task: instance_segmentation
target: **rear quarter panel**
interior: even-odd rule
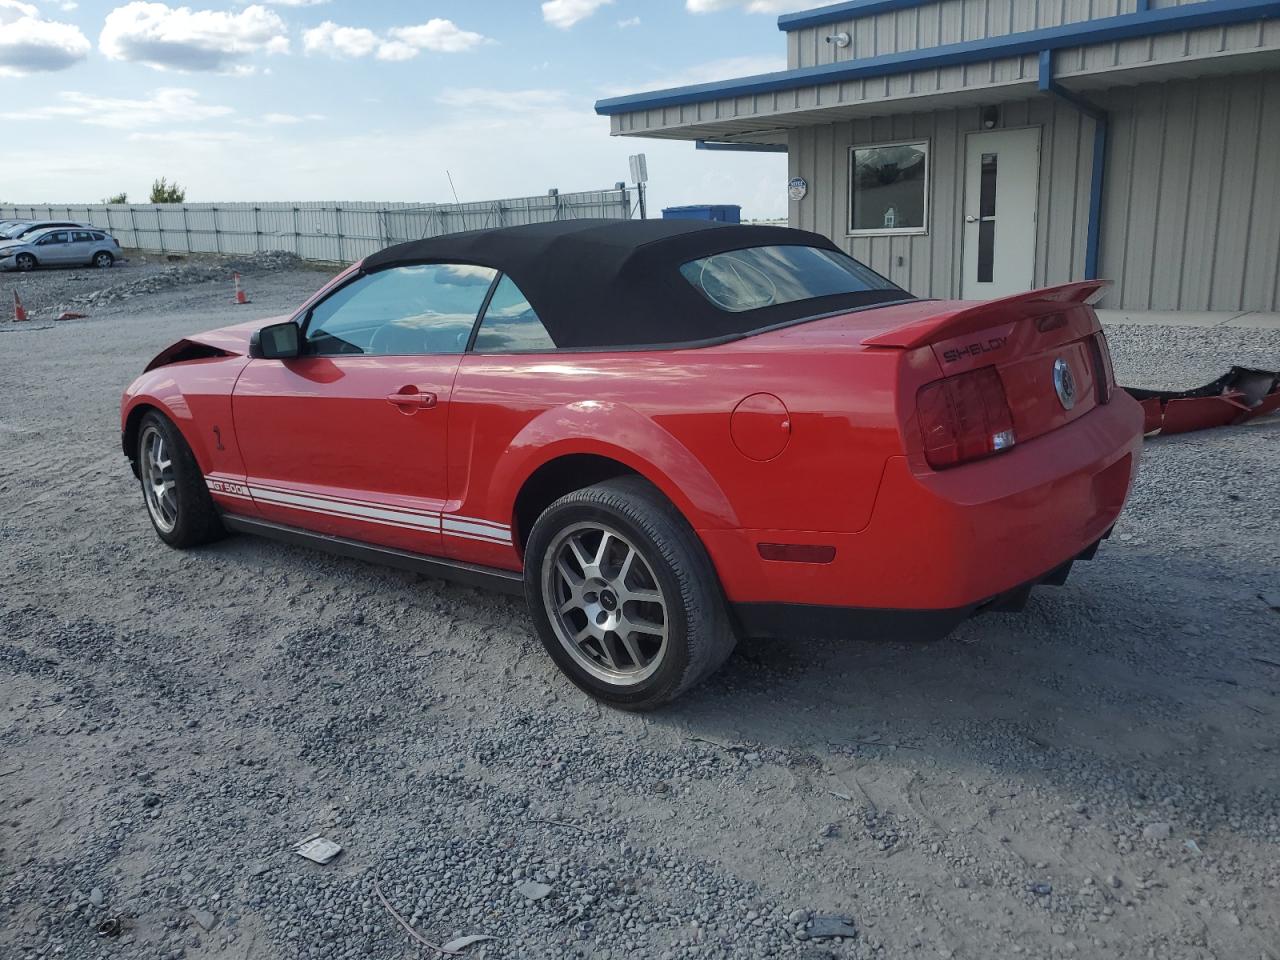
[[[894,408],[899,355],[896,351],[867,351],[854,346],[818,349],[784,347],[765,335],[732,344],[691,350],[529,356],[467,355],[461,364],[452,396],[449,435],[450,497],[465,504],[462,511],[477,516],[510,517],[520,485],[542,464],[568,453],[595,453],[617,459],[653,481],[696,527],[856,531],[867,525],[886,458],[902,451]],[[746,457],[736,446],[729,430],[733,410],[745,397],[764,392],[782,399],[790,415],[790,439],[780,454],[763,462]]]

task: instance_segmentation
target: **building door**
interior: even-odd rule
[[[988,299],[1024,292],[1033,288],[1036,245],[1036,217],[1039,175],[1040,127],[969,133],[966,148],[962,298],[975,300]]]

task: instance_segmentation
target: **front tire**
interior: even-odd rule
[[[24,272],[29,272],[33,270],[37,267],[37,261],[34,255],[27,253],[20,253],[15,259],[15,265],[18,270]]]
[[[695,532],[662,494],[640,477],[615,479],[570,493],[556,501],[536,520],[525,552],[525,592],[537,631],[550,656],[578,687],[597,698],[625,710],[651,710],[674,699],[718,669],[732,652],[736,639],[713,566]]]
[[[175,425],[159,412],[149,411],[139,425],[137,456],[138,472],[149,517],[158,536],[169,546],[182,549],[211,542],[225,535],[218,512],[212,501],[200,469],[188,445]]]
[[[99,251],[92,259],[92,265],[97,268],[103,269],[112,267],[115,258],[109,251]]]

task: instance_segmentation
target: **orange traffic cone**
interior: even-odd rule
[[[250,302],[247,297],[245,292],[240,286],[240,273],[233,273],[233,277],[235,285],[235,294],[234,303],[238,305],[248,304]]]
[[[29,317],[21,302],[18,292],[15,290],[13,295],[14,297],[14,322],[28,321]]]

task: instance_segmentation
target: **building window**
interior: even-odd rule
[[[918,141],[859,146],[850,148],[850,191],[849,234],[854,235],[891,234],[899,233],[922,234],[928,230],[928,141]]]

